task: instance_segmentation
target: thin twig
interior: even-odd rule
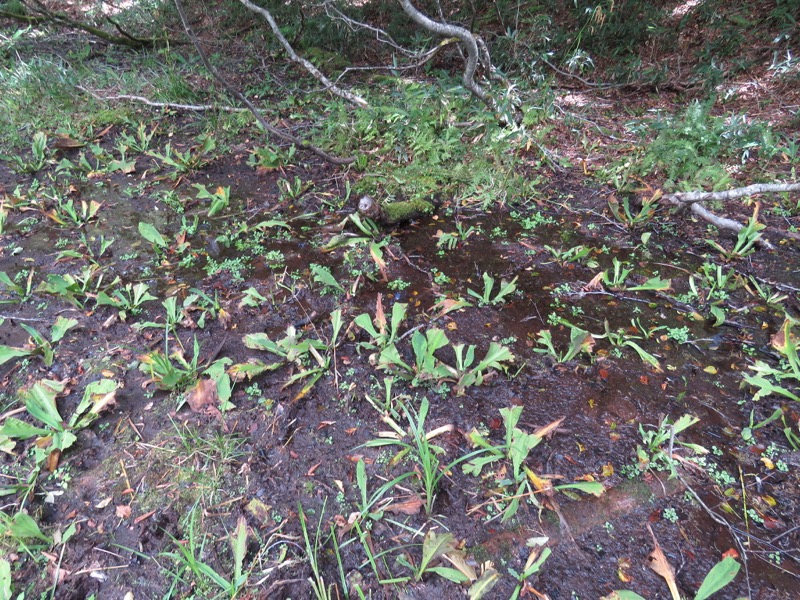
[[[317,147],[287,132],[278,129],[267,122],[256,107],[240,92],[234,87],[211,65],[196,36],[188,20],[181,0],[173,0],[187,35],[196,49],[203,64],[212,76],[230,93],[238,100],[247,107],[259,123],[268,133],[284,140],[289,141],[301,148],[308,150],[327,161],[336,165],[347,165],[355,161],[355,157],[342,158],[332,155]]]
[[[218,110],[224,112],[236,113],[241,112],[249,112],[247,108],[241,108],[222,105],[198,105],[164,102],[157,102],[142,96],[123,94],[104,96],[77,84],[77,88],[87,93],[96,99],[103,101],[128,100],[145,104],[153,107],[177,110],[200,111],[205,111]]]

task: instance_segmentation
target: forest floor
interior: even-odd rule
[[[376,153],[365,170],[336,168],[303,151],[254,156],[263,141],[246,119],[114,103],[106,125],[64,128],[47,131],[39,163],[35,146],[1,164],[0,295],[0,481],[4,502],[0,530],[16,593],[64,598],[508,598],[593,599],[627,589],[651,600],[670,597],[669,579],[685,597],[694,597],[710,569],[729,556],[742,568],[718,598],[795,599],[800,577],[800,463],[798,330],[800,275],[800,202],[797,193],[766,195],[709,207],[752,228],[743,240],[658,200],[659,175],[616,188],[609,183],[641,143],[629,127],[636,114],[682,115],[688,102],[676,95],[564,90],[553,84],[553,112],[537,141],[560,159],[553,163],[519,138],[496,143],[529,187],[517,196],[489,177],[484,185],[458,195],[436,194],[437,211],[387,228],[357,217],[358,192],[384,158]],[[742,92],[724,110],[769,123],[775,134],[792,133],[797,101],[766,102],[763,94]],[[737,182],[794,180],[798,157],[787,149],[732,169]],[[460,145],[477,144],[483,132],[469,127],[451,128]]]

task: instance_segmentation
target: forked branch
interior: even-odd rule
[[[268,123],[257,108],[237,89],[224,78],[211,64],[201,46],[188,20],[181,0],[174,0],[176,8],[188,37],[194,46],[203,64],[208,71],[223,87],[249,110],[260,124],[269,134],[292,143],[299,147],[310,151],[332,164],[341,165],[349,164],[355,161],[354,157],[343,158],[334,156],[315,146],[285,131],[280,130]]]
[[[467,52],[467,62],[463,76],[464,87],[485,104],[492,111],[497,111],[496,102],[474,79],[477,66],[481,56],[477,39],[470,31],[462,27],[433,20],[421,12],[411,4],[410,0],[399,0],[402,8],[413,21],[426,30],[438,35],[457,38],[464,46]]]
[[[267,21],[273,33],[292,61],[300,65],[310,74],[319,81],[332,93],[361,108],[368,108],[368,103],[361,97],[337,86],[331,81],[311,63],[306,59],[298,55],[289,42],[282,33],[271,13],[266,8],[260,7],[247,0],[240,0],[241,3],[250,10],[259,14]]]
[[[668,194],[664,197],[673,204],[681,208],[689,208],[695,215],[719,228],[737,233],[746,226],[734,220],[716,215],[708,210],[701,202],[706,201],[725,201],[766,193],[776,193],[796,191],[800,191],[800,183],[795,183],[769,184],[755,184],[718,192],[704,192],[698,191]],[[768,248],[772,247],[768,241],[762,240],[761,244]]]

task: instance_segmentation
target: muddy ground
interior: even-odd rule
[[[734,556],[743,569],[716,598],[795,599],[800,571],[798,408],[796,401],[772,394],[753,401],[754,388],[742,380],[758,361],[786,365],[779,334],[800,312],[797,194],[762,196],[759,217],[767,240],[746,257],[722,257],[706,240],[733,248],[736,236],[709,230],[706,223],[661,202],[652,219],[633,229],[613,219],[610,188],[592,178],[592,156],[568,147],[574,166],[561,170],[531,160],[526,177],[539,180],[534,197],[491,205],[443,197],[434,213],[365,234],[352,219],[359,199],[347,193],[365,174],[335,169],[302,152],[290,164],[268,171],[247,165],[250,143],[229,146],[194,171],[170,178],[152,155],[138,154],[128,174],[101,169],[72,178],[56,171],[60,159],[78,161],[82,148],[53,148],[52,160],[34,176],[0,165],[5,220],[0,267],[21,289],[0,285],[0,345],[32,351],[0,366],[2,419],[36,423],[18,396],[41,379],[63,382],[56,409],[77,440],[61,454],[52,452],[52,436],[8,439],[1,460],[5,520],[22,511],[38,523],[44,538],[5,532],[15,591],[69,598],[312,598],[321,587],[333,598],[465,598],[472,582],[453,582],[434,570],[420,573],[424,541],[452,534],[449,549],[426,566],[473,573],[465,578],[494,583],[484,598],[594,599],[625,588],[650,599],[671,598],[665,579],[650,568],[653,549],[660,546],[684,597],[693,597],[706,575],[724,556]],[[412,342],[435,328],[450,341],[435,354],[436,364],[457,365],[456,343],[474,346],[476,361],[503,346],[514,357],[481,371],[482,379],[459,389],[459,374],[427,375],[416,365]],[[426,496],[414,451],[398,457],[399,446],[365,446],[396,426],[410,440],[408,416],[417,415],[426,399],[429,409],[424,425],[438,451],[436,495]],[[517,476],[507,453],[473,474],[458,459],[475,450],[475,431],[496,448],[506,440],[503,412],[520,406],[519,432],[538,435]],[[398,302],[408,307],[393,342],[407,368],[382,364],[380,350],[355,317],[391,312]],[[192,148],[197,137],[190,118],[154,110],[139,116],[163,124],[153,147]],[[90,381],[115,381],[114,400],[85,428],[69,423]],[[244,343],[249,334],[284,340],[289,327],[300,340],[318,340],[316,349],[292,361]],[[128,310],[97,301],[127,284],[145,283],[154,298]],[[46,334],[59,317],[77,321],[53,347],[51,366],[22,323]],[[147,364],[176,350],[188,364],[183,384],[171,386]],[[230,186],[230,205],[213,218],[192,185]],[[630,99],[611,92],[597,99],[609,129]],[[205,370],[214,363],[234,377],[230,406]],[[481,303],[485,272],[517,288],[496,303],[497,286]],[[116,124],[93,140],[111,154],[126,126]],[[357,475],[362,460],[370,499],[395,477],[406,477],[382,491],[365,511]],[[716,207],[742,223],[753,214],[753,202]],[[62,206],[71,199],[73,208],[99,203],[97,213],[69,221]],[[516,578],[543,549],[553,552],[522,584]],[[686,414],[698,421],[671,437],[667,426]],[[257,360],[273,366],[249,379],[234,380]],[[167,325],[163,300],[175,298],[180,315]],[[230,541],[246,531],[240,570]],[[596,276],[620,267],[631,271],[616,283]],[[283,183],[297,178],[310,185],[289,194]],[[638,205],[655,192],[646,186],[629,198]],[[142,233],[142,223],[154,226],[164,243]],[[323,278],[312,264],[326,267],[339,288]],[[548,352],[540,332],[551,331],[554,352]],[[663,98],[645,98],[642,106],[666,103]],[[334,340],[333,314],[343,323]],[[243,571],[242,585],[224,586]],[[788,179],[792,164],[777,167]]]
[[[453,390],[396,385],[392,392],[416,406],[424,395],[430,401],[427,429],[453,425],[440,439],[443,464],[469,451],[467,433],[480,427],[494,443],[503,439],[499,409],[522,406],[521,428],[528,431],[562,420],[525,461],[531,472],[558,482],[599,481],[604,495],[542,493],[537,502],[523,500],[516,515],[501,523],[502,475],[475,478],[456,466],[445,473],[430,516],[417,508],[374,521],[370,543],[383,557],[384,578],[409,571],[396,562],[398,555],[417,563],[424,533],[449,531],[478,570],[490,561],[502,576],[488,597],[507,598],[516,586],[507,569],[521,569],[530,552],[525,540],[545,536],[553,552],[529,585],[552,598],[594,598],[625,587],[652,599],[669,597],[663,580],[647,566],[654,534],[675,569],[679,586],[690,594],[725,552],[747,543],[749,579],[742,577],[724,591],[725,597],[792,598],[796,587],[797,451],[790,451],[778,425],[758,429],[749,444],[741,439],[742,424],[761,422],[781,406],[788,426],[797,426],[797,408],[771,397],[754,404],[740,382],[755,356],[774,357],[769,341],[784,321],[780,313],[762,307],[741,288],[728,301],[736,316],[715,328],[677,298],[702,262],[704,225],[661,211],[647,245],[608,219],[605,196],[568,176],[552,177],[536,204],[483,211],[441,206],[436,215],[393,228],[385,253],[385,279],[409,282],[405,290],[391,290],[379,272],[356,283],[338,251],[322,253],[317,242],[329,237],[319,219],[319,198],[342,193],[341,177],[312,162],[289,172],[317,185],[290,206],[280,206],[276,173],[259,175],[232,152],[191,178],[228,186],[249,219],[282,218],[292,223],[289,238],[269,244],[287,257],[278,268],[256,259],[243,282],[174,266],[168,253],[158,265],[111,254],[102,261],[110,274],[149,283],[156,296],[184,298],[193,286],[219,297],[220,312],[201,329],[191,319],[176,331],[187,350],[196,336],[203,361],[225,356],[237,364],[259,355],[242,344],[243,335],[264,332],[276,338],[292,323],[306,335],[328,340],[330,311],[340,308],[346,324],[381,301],[387,314],[395,301],[410,305],[401,333],[420,326],[442,328],[451,340],[475,345],[480,357],[494,340],[514,353],[514,365],[458,397]],[[176,394],[158,391],[135,366],[143,351],[163,345],[163,330],[134,328],[116,318],[111,307],[74,308],[60,300],[40,296],[4,305],[3,344],[19,347],[28,336],[17,323],[46,326],[60,314],[80,322],[60,343],[52,368],[33,359],[4,368],[6,397],[33,379],[65,380],[70,391],[58,403],[62,416],[73,411],[83,382],[104,375],[120,382],[115,407],[78,436],[53,475],[41,475],[27,509],[46,527],[78,526],[60,561],[67,573],[56,594],[60,598],[110,597],[186,597],[195,584],[163,555],[187,539],[186,515],[194,509],[208,536],[201,558],[222,573],[230,572],[231,557],[226,535],[244,515],[249,528],[250,597],[311,597],[297,513],[301,505],[313,529],[348,518],[356,500],[355,461],[362,456],[371,487],[410,468],[403,463],[387,469],[387,452],[362,446],[382,430],[379,411],[364,399],[383,395],[383,377],[357,345],[366,338],[357,327],[346,326],[330,370],[301,398],[296,384],[284,387],[292,366],[257,378],[257,393],[246,393],[247,382],[235,385],[230,411],[177,409]],[[151,181],[132,198],[123,193],[140,178],[115,176],[98,193],[91,184],[74,192],[77,198],[102,200],[102,209],[85,232],[112,234],[122,248],[142,247],[136,223],[150,219],[170,238],[181,222],[150,193],[163,184]],[[642,328],[689,328],[683,344],[658,333],[641,344],[659,360],[660,370],[643,363],[633,351],[620,354],[598,339],[590,355],[562,363],[534,352],[538,331],[552,328],[557,346],[567,346],[566,327],[544,320],[551,311],[592,328],[592,333],[629,328],[635,318]],[[679,480],[656,470],[639,471],[636,450],[644,431],[689,412],[700,420],[680,437],[712,451],[705,469],[682,468]],[[463,598],[465,588],[430,574],[409,583],[379,585],[359,541],[349,532],[338,541],[342,572],[374,597]],[[26,231],[13,230],[4,237],[3,272],[33,268],[36,276],[73,271],[80,261],[56,261],[55,240],[76,235],[43,217]],[[798,247],[791,241],[723,268],[770,282],[777,289],[797,283]],[[517,282],[518,291],[502,305],[464,308],[440,316],[437,301],[479,290],[482,272]],[[615,258],[631,263],[638,284],[656,274],[673,281],[669,292],[611,291],[588,283]],[[327,264],[349,291],[327,296],[307,278],[310,263]],[[580,246],[591,247],[596,266],[559,263],[543,246]],[[450,251],[438,252],[436,233],[453,229],[454,219],[479,230]],[[41,561],[19,555],[15,580],[47,585]],[[338,581],[336,558],[329,541],[318,552],[326,583]],[[252,286],[271,301],[258,308],[243,307],[241,290]],[[762,456],[771,443],[789,470],[771,469]],[[4,458],[7,477],[14,477],[25,447]],[[135,321],[164,320],[155,301]],[[519,222],[535,212],[548,222],[528,231]],[[394,492],[400,502],[420,495],[410,482]],[[213,251],[201,232],[191,245],[200,256]],[[354,210],[352,201],[323,220],[333,224]],[[27,181],[4,170],[6,192]],[[742,521],[744,506],[760,515],[762,522]],[[286,286],[286,272],[300,272],[304,277]],[[441,358],[452,364],[452,349],[444,349]],[[439,271],[450,281],[434,280]]]

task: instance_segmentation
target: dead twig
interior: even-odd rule
[[[297,54],[289,42],[282,33],[271,13],[265,8],[257,6],[248,0],[240,0],[240,3],[250,10],[259,14],[267,21],[273,33],[292,61],[301,66],[311,75],[323,84],[327,90],[336,95],[361,108],[365,108],[369,106],[366,100],[355,94],[346,90],[340,88],[331,81],[310,62]]]
[[[342,158],[332,155],[317,147],[285,131],[279,129],[269,124],[256,107],[240,92],[234,87],[211,65],[196,36],[188,20],[181,0],[173,0],[187,35],[194,46],[203,64],[210,74],[230,93],[238,100],[247,107],[262,127],[271,135],[290,142],[303,149],[308,150],[332,164],[339,165],[347,165],[355,161],[355,157]]]
[[[248,112],[248,109],[228,106],[208,105],[198,105],[164,102],[156,102],[142,96],[123,94],[104,96],[97,93],[82,86],[78,85],[77,88],[85,92],[98,100],[105,101],[127,100],[141,103],[152,107],[176,110],[197,111],[208,111],[215,110],[232,113],[241,112]]]
[[[720,229],[732,231],[736,233],[742,230],[745,226],[734,220],[716,215],[707,209],[701,202],[708,201],[726,201],[759,194],[788,192],[800,190],[800,183],[782,183],[780,184],[755,184],[718,192],[707,192],[697,191],[668,194],[663,197],[674,205],[682,209],[688,208],[698,217],[714,225]],[[758,242],[767,249],[774,249],[774,247],[768,240],[761,238]]]

